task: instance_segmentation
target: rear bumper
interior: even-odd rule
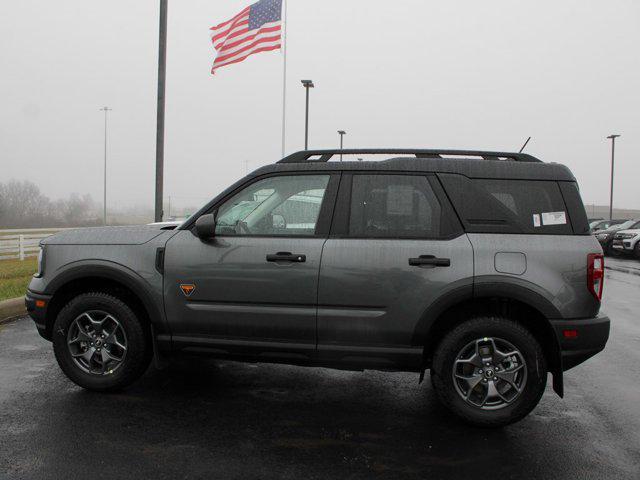
[[[40,335],[47,340],[51,340],[51,332],[47,332],[46,317],[47,309],[49,305],[49,302],[52,297],[51,295],[47,295],[41,294],[28,290],[25,296],[25,304],[28,314],[33,320]]]
[[[556,334],[560,348],[562,364],[562,370],[565,371],[583,362],[603,350],[609,337],[610,325],[610,320],[608,316],[600,313],[597,317],[593,318],[573,320],[555,320],[551,322]]]

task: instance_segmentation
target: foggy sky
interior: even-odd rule
[[[335,148],[338,142],[337,129],[346,129],[345,147],[405,147],[518,150],[528,135],[533,137],[526,150],[546,161],[567,164],[578,178],[585,203],[608,204],[610,143],[604,138],[611,133],[622,134],[616,145],[616,207],[640,208],[638,181],[640,170],[640,1],[462,1],[288,0],[287,152],[303,148],[304,91],[298,80],[312,78],[317,86],[311,91],[310,148]],[[91,193],[98,202],[102,200],[103,104],[114,109],[109,115],[109,206],[153,205],[154,185],[158,2],[153,0],[90,2],[83,0],[3,2],[0,33],[0,181],[25,178],[36,182],[46,194],[57,199],[72,192]],[[209,75],[214,55],[208,37],[208,28],[235,15],[252,0],[169,0],[165,168],[165,194],[176,204],[200,205],[250,170],[281,158],[282,55],[278,52],[262,53]]]

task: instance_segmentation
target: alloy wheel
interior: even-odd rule
[[[86,373],[97,375],[108,375],[114,373],[123,363],[127,350],[127,338],[125,332],[120,323],[114,316],[104,311],[94,310],[82,313],[72,322],[67,335],[67,346],[75,364]]]
[[[453,380],[456,391],[464,401],[478,408],[485,410],[495,410],[503,408],[513,403],[522,393],[526,384],[527,376],[526,363],[522,354],[515,346],[503,339],[491,337],[484,337],[470,342],[462,348],[456,357],[453,367]]]

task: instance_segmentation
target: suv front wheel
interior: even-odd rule
[[[83,293],[74,298],[60,311],[54,324],[53,346],[56,358],[62,370],[73,382],[86,389],[101,391],[111,391],[120,389],[130,384],[142,375],[148,366],[151,358],[151,349],[142,324],[132,309],[120,299],[106,293],[99,292]]]
[[[463,323],[447,334],[438,345],[434,354],[431,372],[432,383],[441,402],[455,414],[469,423],[480,426],[492,427],[508,425],[522,419],[537,405],[545,389],[547,373],[546,361],[539,343],[527,329],[509,319],[491,316],[474,318]]]

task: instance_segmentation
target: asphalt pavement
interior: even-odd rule
[[[31,321],[25,318],[0,326],[0,479],[87,479],[266,478],[313,479],[317,478],[542,479],[640,479],[640,276],[618,271],[607,271],[603,309],[612,317],[612,335],[604,352],[566,373],[564,400],[557,397],[549,386],[538,408],[520,423],[494,431],[463,425],[438,404],[428,381],[419,386],[417,374],[337,371],[327,369],[212,361],[207,359],[181,360],[162,372],[151,368],[140,381],[119,394],[96,394],[82,390],[67,380],[58,368],[49,343],[39,337]]]

